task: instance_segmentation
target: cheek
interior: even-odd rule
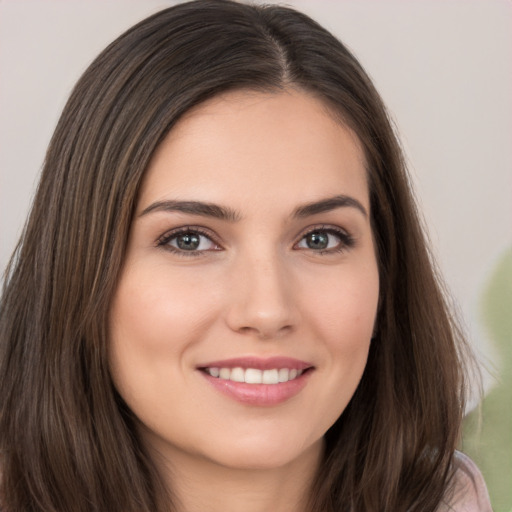
[[[122,395],[135,393],[135,385],[147,384],[148,388],[166,386],[165,380],[171,372],[176,375],[182,375],[182,367],[187,361],[182,355],[201,338],[201,333],[205,332],[218,317],[216,306],[218,302],[215,288],[206,285],[206,280],[195,278],[188,272],[170,272],[168,268],[161,265],[139,268],[135,265],[123,272],[112,306],[110,317],[110,345],[109,349],[110,365],[114,381]]]
[[[314,329],[313,336],[323,342],[325,359],[319,369],[319,373],[324,391],[322,403],[318,402],[318,418],[324,416],[327,420],[326,427],[331,426],[342,413],[352,397],[360,381],[366,365],[375,321],[379,294],[379,280],[376,265],[370,265],[366,268],[359,269],[346,267],[340,267],[339,273],[331,278],[322,289],[317,287],[304,309],[308,311],[310,326]]]
[[[193,338],[195,332],[204,328],[205,324],[209,323],[215,315],[215,309],[217,302],[217,291],[211,285],[211,276],[199,277],[191,272],[172,272],[164,266],[158,266],[147,269],[131,269],[122,278],[114,300],[111,315],[111,324],[114,331],[122,331],[130,338],[137,339],[147,347],[163,345],[173,348],[179,348],[179,340],[186,342],[189,338]]]
[[[309,313],[311,321],[319,332],[323,333],[323,339],[330,345],[333,350],[357,350],[360,345],[370,341],[373,332],[379,297],[379,280],[377,266],[373,264],[359,268],[354,266],[341,267],[339,271],[323,281],[323,287],[317,283],[313,288],[312,284],[307,288],[315,290],[304,307]]]

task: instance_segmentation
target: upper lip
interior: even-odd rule
[[[240,367],[245,369],[250,368],[264,370],[286,368],[291,369],[304,370],[313,366],[311,363],[293,358],[281,356],[276,357],[262,358],[250,356],[248,357],[240,357],[214,361],[204,364],[198,365],[198,369],[211,368],[233,368]]]

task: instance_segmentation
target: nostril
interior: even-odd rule
[[[285,326],[275,328],[268,326],[265,327],[261,326],[257,327],[243,326],[237,329],[237,332],[244,335],[252,335],[264,340],[270,339],[279,338],[285,335],[293,329],[291,325],[283,325]]]

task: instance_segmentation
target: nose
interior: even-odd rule
[[[231,282],[230,303],[227,314],[227,322],[230,328],[238,333],[256,337],[260,339],[273,339],[282,337],[296,328],[298,321],[298,315],[293,288],[293,280],[284,263],[276,255],[269,255],[263,258],[259,257],[245,258],[243,262],[237,264],[231,276]]]

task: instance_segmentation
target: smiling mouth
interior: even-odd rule
[[[250,384],[265,384],[274,385],[291,381],[296,379],[302,375],[308,368],[304,369],[286,368],[276,368],[263,370],[255,368],[248,368],[236,367],[232,368],[224,367],[207,367],[201,369],[206,373],[212,377],[222,380]]]
[[[197,367],[211,385],[223,394],[244,404],[252,406],[275,406],[285,402],[301,392],[308,382],[310,376],[316,368],[310,363],[293,358],[283,357],[257,358],[249,356],[208,362]]]

